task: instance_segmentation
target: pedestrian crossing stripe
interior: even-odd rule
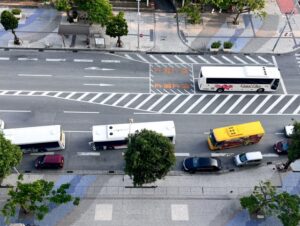
[[[67,100],[93,104],[123,108],[135,110],[139,112],[143,112],[163,114],[200,115],[300,115],[300,95],[296,94],[254,94],[194,94],[189,95],[181,94],[125,93],[111,93],[62,91],[45,91],[11,90],[0,90],[0,96],[10,96],[15,97],[19,96],[38,97],[47,97]]]

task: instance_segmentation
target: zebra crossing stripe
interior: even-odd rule
[[[203,95],[195,102],[183,113],[185,114],[189,113],[194,107],[204,99],[207,95],[205,95],[207,94]]]
[[[244,64],[247,64],[247,62],[237,56],[234,56],[234,58]]]
[[[18,95],[23,91],[18,91],[13,94],[14,95]]]
[[[236,63],[234,62],[225,56],[222,56],[222,58],[229,62],[229,63],[234,64]]]
[[[5,95],[8,91],[3,91],[2,90],[1,95]]]
[[[136,54],[137,56],[145,62],[149,63],[149,61],[147,60],[139,54]]]
[[[201,56],[197,56],[198,58],[208,64],[212,64],[210,62],[203,57]]]
[[[175,63],[172,61],[164,55],[162,55],[162,59],[163,58],[169,62],[170,63]]]
[[[80,101],[85,97],[91,93],[88,92],[86,93],[85,93],[82,95],[77,99],[75,100]]]
[[[266,109],[263,113],[264,114],[266,114],[272,110],[285,96],[286,95],[281,95],[283,96],[280,96],[277,100],[273,102],[273,104]]]
[[[112,106],[115,106],[119,103],[129,95],[129,93],[125,93],[127,94],[122,95],[122,97],[120,97],[117,101],[112,104]]]
[[[76,94],[76,92],[74,92],[70,93],[67,97],[64,98],[69,99],[72,97],[72,96]]]
[[[264,105],[271,97],[271,95],[270,95],[266,96],[266,97],[260,104],[252,113],[252,114],[256,114]]]
[[[175,58],[181,62],[181,63],[188,64],[186,62],[176,55],[174,55],[174,59]]]
[[[169,95],[162,95],[158,100],[147,109],[147,111],[150,111],[156,106],[164,99]]]
[[[44,92],[40,95],[44,96],[47,96],[49,93],[49,91],[45,91],[47,92]]]
[[[260,63],[254,60],[254,59],[249,56],[247,56],[245,57],[254,63],[257,64],[258,64]]]
[[[102,95],[102,93],[99,93],[97,94],[92,98],[87,102],[91,102],[90,103],[92,102]]]
[[[127,54],[123,55],[127,58],[131,60],[134,60],[132,57]]]
[[[273,64],[270,62],[266,59],[260,56],[257,57],[263,61],[268,64]]]
[[[144,94],[141,93],[139,94],[138,94],[125,105],[122,107],[127,107],[135,101],[142,95]]]
[[[227,108],[227,111],[223,114],[229,114],[242,100],[246,97],[245,93],[244,95],[242,95],[235,101],[233,105],[232,104],[228,110]]]
[[[214,113],[218,112],[218,110],[220,110],[229,100],[229,98],[230,100],[233,95],[231,94],[227,96],[222,102],[223,103],[221,103],[216,107],[212,113],[212,114],[216,114]]]
[[[162,62],[160,61],[152,55],[149,55],[150,59],[151,58],[158,63],[162,64]]]
[[[168,107],[176,100],[180,97],[180,95],[176,95],[171,99],[173,100],[169,101],[166,105],[163,105],[165,106],[158,111],[160,113],[161,113]]]
[[[100,103],[100,104],[104,104],[114,96],[116,95],[116,93],[112,93],[101,102]]]
[[[298,114],[300,111],[300,104],[295,111],[294,110],[293,114]]]
[[[136,105],[135,109],[140,109],[141,105],[142,106],[149,100],[154,96],[156,95],[154,94],[149,95],[144,101],[142,101],[137,107]]]
[[[248,102],[238,113],[238,114],[242,114],[255,100],[259,97],[259,95],[255,95],[251,98],[250,102],[249,100]]]
[[[61,96],[62,92],[59,92],[55,94],[54,97],[59,97],[60,94]]]
[[[202,110],[201,108],[199,112],[198,110],[198,114],[199,114],[203,113],[215,100],[221,95],[217,94],[219,95],[215,95],[203,108],[202,106]]]
[[[299,95],[294,95],[287,103],[282,109],[281,107],[281,110],[276,114],[282,114],[295,100],[295,98],[296,100]]]
[[[185,103],[193,97],[194,96],[190,95],[188,96],[183,100],[185,101],[183,101],[174,109],[173,110],[171,113],[173,114],[173,113],[177,112],[177,110],[181,108]]]
[[[191,61],[196,64],[198,64],[198,62],[191,57],[190,56],[186,56],[186,58],[187,58]]]
[[[215,57],[213,56],[211,56],[209,57],[215,61],[220,64],[224,64],[224,63]]]
[[[34,94],[35,92],[36,91],[32,91],[27,94],[30,95],[30,96]]]

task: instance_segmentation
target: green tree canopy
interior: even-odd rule
[[[67,12],[71,10],[73,6],[74,2],[73,4],[73,1],[69,0],[56,0],[54,3],[55,8],[59,11],[63,11]]]
[[[16,166],[21,162],[22,158],[22,152],[19,146],[14,145],[8,140],[4,137],[1,131],[0,132],[0,182],[6,176],[10,174],[12,168]]]
[[[75,198],[68,194],[66,190],[70,188],[70,184],[62,184],[57,190],[53,189],[55,183],[42,180],[38,180],[31,183],[23,183],[18,180],[16,188],[9,189],[8,194],[10,197],[5,204],[2,210],[2,214],[6,217],[6,221],[9,222],[9,218],[16,215],[16,210],[19,206],[25,214],[31,213],[35,215],[37,219],[42,220],[49,211],[49,204],[52,203],[58,205],[72,201],[74,205],[79,205],[79,198]]]
[[[277,193],[275,187],[269,182],[260,182],[260,184],[254,187],[254,190],[250,196],[245,196],[240,199],[240,203],[243,208],[248,210],[251,214],[263,214],[267,216],[275,216],[280,219],[284,226],[297,226],[300,220],[300,199],[298,195],[292,195],[286,192]]]
[[[296,121],[294,121],[294,128],[293,133],[291,137],[291,142],[288,148],[288,160],[286,164],[285,165],[285,170],[286,168],[287,170],[291,163],[300,158],[300,123]]]
[[[14,44],[18,45],[20,44],[20,40],[19,39],[16,35],[15,30],[18,26],[18,20],[10,11],[4,10],[1,14],[1,23],[5,30],[11,30],[11,31],[14,36]]]
[[[118,37],[117,44],[118,48],[122,46],[121,38],[120,37],[128,34],[128,27],[125,17],[124,19],[124,14],[123,12],[119,12],[118,15],[114,16],[112,16],[107,24],[106,29],[106,34],[110,36],[111,37]]]
[[[125,153],[125,173],[129,175],[133,180],[134,186],[142,186],[143,184],[155,182],[157,179],[161,179],[168,173],[170,169],[175,163],[174,146],[169,139],[158,133],[144,129],[129,136],[128,148]]]

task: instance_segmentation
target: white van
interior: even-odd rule
[[[244,153],[234,156],[234,161],[237,167],[238,166],[255,165],[256,165],[260,164],[263,158],[262,153],[260,152],[247,152],[249,153]]]

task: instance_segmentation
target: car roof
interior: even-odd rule
[[[60,163],[63,158],[63,156],[59,154],[54,154],[56,155],[45,155],[44,160],[44,162],[51,163],[55,163],[59,162]]]
[[[198,166],[214,166],[219,167],[220,165],[220,160],[215,158],[207,157],[193,157],[198,159],[197,163],[198,161]]]
[[[263,157],[261,152],[257,151],[258,152],[249,152],[245,153],[248,160],[257,159],[262,159]]]

